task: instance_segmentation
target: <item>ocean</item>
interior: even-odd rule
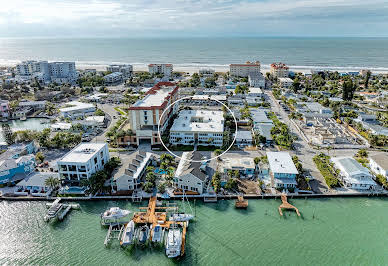
[[[195,205],[191,201],[191,206],[196,214],[195,220],[190,222],[186,242],[186,256],[180,260],[172,260],[165,257],[163,249],[137,248],[130,250],[123,250],[116,241],[109,247],[103,246],[107,230],[99,225],[100,213],[112,206],[118,206],[135,212],[139,206],[125,201],[103,201],[81,202],[81,210],[73,210],[62,222],[47,224],[42,220],[46,212],[45,202],[22,202],[0,201],[0,264],[19,265],[183,265],[359,265],[388,265],[387,235],[388,203],[387,198],[333,198],[331,199],[291,199],[290,202],[300,210],[302,217],[296,216],[295,212],[285,212],[285,217],[280,217],[277,208],[281,204],[280,200],[250,200],[248,210],[235,210],[233,200],[222,200],[217,203],[205,204],[197,201]],[[141,205],[146,206],[147,202],[143,201]],[[186,202],[186,211],[189,209]]]
[[[343,71],[367,68],[377,72],[388,72],[388,38],[278,38],[162,38],[158,39],[96,38],[60,39],[56,38],[44,39],[35,38],[31,39],[0,39],[0,65],[6,66],[15,64],[26,59],[57,61],[61,60],[76,61],[77,68],[86,68],[91,67],[102,69],[107,65],[113,63],[126,63],[133,64],[135,70],[145,70],[148,63],[173,63],[176,70],[193,70],[205,67],[211,67],[219,71],[227,70],[230,63],[240,63],[249,60],[253,61],[260,60],[263,69],[268,69],[271,63],[280,61],[290,65],[292,70],[317,69],[329,69]]]

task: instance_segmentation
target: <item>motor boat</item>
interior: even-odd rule
[[[153,242],[157,243],[162,242],[163,234],[164,231],[163,230],[162,226],[158,225],[157,225],[153,228],[152,233],[152,242]]]
[[[179,213],[175,213],[171,215],[169,220],[172,221],[179,222],[183,222],[188,221],[194,218],[194,216],[189,214]]]
[[[118,207],[113,207],[101,214],[101,224],[104,225],[108,225],[114,223],[119,223],[128,222],[128,217],[131,212],[128,210],[123,210]]]
[[[182,237],[182,233],[181,228],[175,225],[168,230],[168,233],[165,242],[165,250],[167,257],[172,258],[174,258],[180,256],[181,252]]]
[[[138,231],[138,240],[139,244],[144,245],[145,245],[149,237],[149,227],[145,225],[141,227],[140,227]]]
[[[134,241],[135,231],[135,225],[132,219],[127,225],[126,225],[121,238],[120,245],[124,247],[130,245],[132,245]]]

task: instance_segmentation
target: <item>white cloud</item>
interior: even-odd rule
[[[295,24],[305,23],[308,30],[308,23],[326,23],[336,26],[340,20],[342,23],[358,21],[362,23],[358,16],[362,15],[371,23],[379,23],[379,26],[387,26],[388,16],[388,4],[386,0],[297,0],[293,1],[287,0],[257,1],[203,0],[196,1],[192,0],[143,0],[119,1],[85,0],[52,1],[46,0],[30,0],[26,1],[18,0],[0,0],[0,24],[6,21],[9,27],[0,27],[0,36],[26,34],[30,35],[53,34],[61,35],[61,31],[73,35],[123,35],[127,34],[146,35],[151,35],[159,33],[168,33],[172,34],[182,32],[209,35],[217,33],[228,34],[231,30],[243,33],[254,33],[267,32],[273,28],[274,32],[280,34],[286,34]],[[263,29],[263,25],[270,28]]]

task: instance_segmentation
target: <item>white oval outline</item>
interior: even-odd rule
[[[185,99],[193,99],[194,96],[187,96],[182,98],[181,98],[173,102],[166,108],[165,108],[160,117],[158,123],[158,136],[163,147],[172,155],[182,160],[184,160],[194,162],[205,162],[213,160],[218,158],[228,152],[234,144],[237,136],[238,128],[237,121],[233,113],[228,106],[218,100],[214,99],[206,99],[211,101],[213,101],[212,100],[217,102],[224,106],[232,115],[234,119],[236,131],[235,130],[234,138],[231,144],[224,152],[219,155],[215,157],[211,157],[210,159],[198,160],[192,160],[184,159],[181,157],[177,155],[167,148],[163,141],[161,137],[160,130],[160,126],[161,120],[167,110],[168,110],[174,105]]]

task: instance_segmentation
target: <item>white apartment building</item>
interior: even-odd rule
[[[85,103],[76,101],[72,101],[72,102],[67,103],[65,107],[59,109],[60,113],[60,115],[66,118],[67,117],[71,118],[84,117],[85,115],[95,113],[96,109],[95,105],[89,103]]]
[[[369,157],[369,164],[370,168],[376,175],[380,174],[387,178],[388,180],[388,154],[384,152],[382,152],[377,154]]]
[[[16,74],[23,77],[37,78],[42,82],[70,83],[74,83],[78,77],[78,73],[75,67],[75,62],[57,62],[37,61],[24,61],[16,65]]]
[[[279,78],[287,78],[289,74],[289,67],[285,64],[280,62],[278,63],[272,63],[270,67],[270,72],[272,76]]]
[[[110,74],[104,76],[104,79],[105,83],[109,84],[113,84],[118,83],[123,81],[123,73],[119,72],[114,72]]]
[[[132,76],[133,72],[133,66],[129,64],[122,64],[120,65],[110,65],[106,68],[107,70],[108,71],[113,73],[116,72],[121,72],[123,76],[123,77],[128,78]]]
[[[259,61],[253,62],[248,61],[244,64],[230,64],[230,74],[231,76],[244,77],[248,77],[249,75],[253,75],[261,73],[260,72],[260,63]]]
[[[279,78],[279,82],[282,88],[290,88],[292,86],[293,82],[293,80],[292,79],[287,77],[288,78]]]
[[[248,76],[248,81],[250,86],[253,87],[261,88],[265,88],[265,79],[261,72],[257,73],[257,72],[253,73],[250,73]]]
[[[65,180],[65,182],[74,183],[71,185],[76,185],[80,180],[85,179],[89,179],[91,175],[98,171],[103,170],[104,166],[109,160],[109,154],[108,145],[105,143],[82,143],[73,149],[57,162],[58,167],[58,171],[61,179]]]
[[[171,64],[150,64],[148,65],[149,73],[152,74],[163,74],[163,75],[168,77],[172,76],[173,70],[173,65]]]
[[[173,105],[169,110],[165,112],[163,117],[161,117],[165,109],[172,103],[178,99],[178,88],[174,83],[168,82],[160,82],[147,91],[144,98],[138,101],[129,108],[128,124],[130,129],[135,132],[135,136],[130,137],[124,141],[129,144],[133,144],[138,145],[142,143],[150,143],[151,145],[160,144],[160,141],[158,135],[158,127],[159,119],[161,118],[160,130],[162,134],[166,128],[171,117],[176,111],[178,107],[177,105]]]
[[[192,145],[197,144],[207,146],[211,145],[218,146],[222,146],[223,142],[224,121],[223,112],[221,111],[190,110],[182,110],[174,122],[170,130],[170,143],[176,145],[180,144],[183,145]]]

